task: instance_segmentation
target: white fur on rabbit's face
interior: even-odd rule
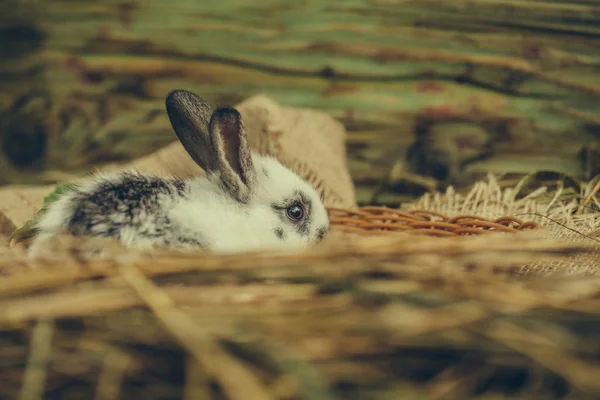
[[[203,237],[199,238],[203,245],[215,252],[236,252],[269,248],[296,248],[320,241],[329,229],[329,219],[320,197],[313,187],[274,158],[253,154],[252,156],[256,177],[253,193],[247,202],[241,202],[231,197],[221,185],[219,174],[208,174],[208,179],[193,180],[189,185],[190,191],[189,201],[180,202],[170,213],[171,220],[187,231],[204,232]]]
[[[207,174],[207,179],[199,179],[190,183],[190,196],[170,213],[169,218],[188,232],[207,232],[201,237],[195,237],[194,241],[202,244],[213,251],[241,251],[259,248],[287,246],[295,247],[321,240],[329,228],[328,218],[323,205],[314,189],[293,172],[273,158],[257,155],[251,151],[241,114],[233,108],[221,107],[213,112],[199,96],[185,90],[177,90],[168,94],[166,102],[167,112],[174,130],[187,152]]]

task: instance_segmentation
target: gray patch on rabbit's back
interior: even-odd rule
[[[68,231],[74,235],[92,235],[118,238],[122,230],[127,227],[134,228],[135,232],[145,238],[155,239],[159,243],[166,245],[177,244],[189,244],[201,246],[201,242],[197,237],[181,235],[167,216],[164,206],[165,199],[185,196],[187,188],[184,181],[176,179],[169,179],[133,174],[123,174],[118,181],[107,181],[101,182],[90,192],[78,192],[73,199],[75,209],[68,223]]]

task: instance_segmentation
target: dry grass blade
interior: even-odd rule
[[[50,360],[52,349],[53,327],[53,322],[46,320],[41,320],[37,322],[32,330],[31,343],[29,353],[29,357],[25,371],[19,400],[40,400],[44,398],[46,375],[47,366]]]
[[[174,306],[173,302],[164,292],[157,288],[138,270],[134,266],[124,265],[118,269],[123,276],[167,328],[194,357],[201,367],[206,373],[215,377],[232,400],[242,400],[250,398],[258,400],[268,400],[273,398],[251,372],[227,354],[210,333],[202,329],[183,313]]]
[[[50,318],[71,317],[83,315],[100,315],[104,313],[145,304],[144,300],[137,296],[135,291],[130,287],[115,282],[107,285],[98,285],[81,289],[77,288],[50,293],[44,293],[21,298],[11,299],[0,303],[0,323],[17,323],[36,318]],[[179,286],[161,289],[163,293],[177,303],[191,305],[199,308],[203,307],[207,309],[224,305],[232,306],[270,301],[276,301],[280,304],[292,304],[300,300],[310,298],[315,288],[311,285],[260,285],[256,284],[240,288],[233,285],[198,286],[184,287]]]
[[[577,214],[581,215],[587,206],[592,202],[593,202],[600,207],[598,204],[597,196],[600,191],[600,175],[599,175],[591,181],[588,185],[588,192],[583,199],[578,207]]]
[[[553,343],[548,338],[548,343],[540,344],[544,338],[540,332],[533,332],[506,321],[495,321],[485,334],[497,341],[526,355],[541,365],[558,373],[559,375],[567,377],[570,382],[576,387],[585,391],[600,391],[600,365],[595,365],[576,358],[570,354],[557,343]]]
[[[391,331],[395,331],[399,336],[412,335],[418,335],[456,328],[476,322],[489,317],[489,311],[483,306],[473,301],[469,301],[442,307],[432,312],[422,310],[418,310],[413,307],[397,304],[393,304],[383,309],[379,312],[378,316],[382,324],[389,327]]]
[[[210,393],[209,384],[206,374],[202,370],[196,359],[192,357],[188,357],[186,361],[186,383],[183,398],[183,400],[212,400],[212,397]]]
[[[94,400],[111,400],[120,398],[122,382],[126,370],[130,361],[129,357],[122,352],[111,347],[106,354],[101,373],[98,379]]]
[[[428,386],[427,391],[431,400],[441,400],[451,398],[466,398],[473,385],[483,376],[492,373],[492,368],[472,368],[464,363],[452,368],[448,369],[437,376]]]

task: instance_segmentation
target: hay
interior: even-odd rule
[[[591,235],[599,226],[593,203],[584,199],[564,201],[541,190],[519,199],[517,189],[500,190],[494,178],[476,184],[471,192],[427,195],[399,210],[377,207],[354,209],[329,208],[332,231],[322,244],[302,252],[278,252],[228,255],[158,251],[151,254],[133,251],[106,239],[59,236],[46,243],[40,260],[29,260],[21,244],[0,248],[0,398],[42,399],[380,399],[417,398],[421,399],[558,398],[597,399],[600,395],[600,336],[600,278],[594,275],[600,266],[598,241]]]
[[[487,181],[476,182],[471,190],[465,194],[458,193],[450,186],[445,193],[428,193],[416,202],[404,206],[402,210],[408,212],[419,210],[425,210],[446,215],[450,218],[467,214],[480,216],[481,218],[494,219],[507,215],[520,218],[525,218],[544,228],[544,236],[561,242],[597,244],[598,251],[591,254],[576,255],[562,260],[549,263],[535,262],[521,266],[518,272],[522,275],[536,274],[574,273],[596,274],[600,269],[600,240],[597,236],[600,231],[600,217],[599,208],[593,202],[598,193],[597,180],[592,180],[583,191],[583,196],[564,196],[565,190],[561,182],[555,190],[551,191],[545,186],[540,187],[525,196],[520,196],[521,185],[502,189],[494,176],[490,175]]]
[[[600,278],[595,275],[600,266],[600,246],[593,234],[600,224],[590,196],[565,201],[559,194],[539,190],[520,198],[516,187],[502,190],[492,177],[464,195],[452,191],[429,195],[398,210],[381,207],[350,209],[329,208],[332,231],[322,244],[302,252],[278,252],[229,255],[159,251],[149,254],[126,249],[117,242],[96,238],[55,237],[40,248],[41,260],[30,260],[22,243],[0,249],[0,398],[42,399],[378,399],[417,398],[421,399],[556,398],[597,399],[600,395],[600,336]]]
[[[527,262],[559,262],[575,255],[593,254],[598,248],[586,243],[562,242],[547,238],[542,228],[515,233],[440,237],[399,232],[383,236],[347,233],[340,222],[324,243],[307,251],[292,253],[258,253],[224,256],[162,252],[150,255],[126,250],[115,242],[94,238],[56,237],[46,257],[34,266],[19,247],[4,248],[0,257],[0,360],[0,398],[173,399],[306,399],[489,398],[493,395],[527,398],[597,398],[600,392],[599,338],[593,331],[600,325],[600,278],[576,275],[558,280],[545,277],[514,279],[511,274]],[[88,259],[86,253],[97,246],[110,250],[101,258]]]

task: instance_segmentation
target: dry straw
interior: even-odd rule
[[[600,279],[587,270],[564,275],[575,259],[597,259],[598,243],[570,232],[568,240],[561,240],[546,218],[503,217],[489,212],[476,213],[479,202],[474,194],[460,195],[451,191],[397,210],[369,207],[356,210],[330,209],[333,231],[323,243],[307,251],[292,253],[259,253],[223,256],[200,253],[157,252],[151,255],[129,251],[108,240],[59,237],[49,243],[46,258],[32,263],[19,246],[3,249],[0,258],[0,361],[0,397],[28,399],[59,398],[114,399],[365,399],[565,398],[592,399],[600,397],[600,338]],[[505,191],[498,192],[509,208],[539,212],[531,198],[511,201]],[[546,274],[517,275],[526,266],[544,266]],[[546,210],[556,222],[565,203]],[[488,193],[494,188],[494,180],[485,183]],[[90,257],[100,247],[104,255]]]

